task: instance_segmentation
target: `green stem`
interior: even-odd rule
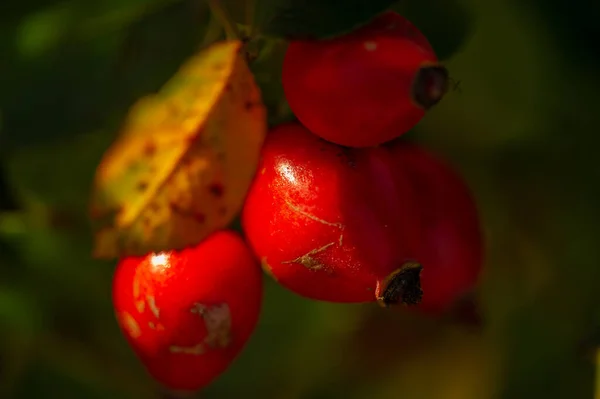
[[[225,31],[227,38],[233,40],[241,40],[242,37],[238,29],[236,24],[231,17],[225,8],[224,8],[219,0],[206,0],[209,6],[213,15],[217,18],[223,27]]]

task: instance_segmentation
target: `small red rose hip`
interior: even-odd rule
[[[393,172],[394,162],[388,149],[381,147],[358,149],[343,147],[319,139],[300,124],[285,124],[277,127],[270,132],[264,145],[257,175],[247,195],[242,215],[242,223],[249,242],[265,268],[281,285],[302,296],[317,300],[336,302],[368,302],[377,300],[384,305],[399,303],[414,304],[419,302],[421,295],[419,283],[420,266],[414,258],[420,243],[420,217],[410,183],[402,173]]]
[[[169,390],[193,392],[205,386],[226,370],[245,345],[257,324],[262,298],[262,274],[249,249],[238,235],[229,231],[220,231],[210,236],[198,245],[187,249],[150,254],[146,256],[125,258],[118,263],[113,282],[113,301],[118,323],[127,340],[152,377]]]
[[[364,147],[375,146],[393,139],[407,132],[422,119],[426,110],[439,102],[448,89],[448,71],[438,63],[437,57],[427,40],[419,30],[401,15],[390,11],[375,18],[366,25],[348,34],[325,40],[297,40],[290,43],[285,55],[282,73],[282,82],[286,98],[293,113],[313,133],[336,144],[353,147]]]
[[[421,213],[422,235],[422,249],[418,258],[423,266],[421,282],[424,293],[422,301],[418,308],[428,312],[439,313],[447,310],[476,285],[483,263],[483,243],[477,207],[468,187],[461,177],[448,165],[436,156],[420,147],[403,143],[394,143],[391,147],[399,173],[405,173],[411,181],[419,201]]]

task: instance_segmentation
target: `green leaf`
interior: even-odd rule
[[[182,248],[197,243],[216,230],[227,226],[240,210],[257,166],[261,146],[266,133],[266,113],[254,78],[240,54],[243,44],[238,40],[218,42],[196,54],[188,60],[158,94],[143,98],[131,109],[120,135],[106,153],[97,170],[91,206],[92,219],[97,222],[95,256],[113,257]]]

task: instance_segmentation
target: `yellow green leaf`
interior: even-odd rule
[[[104,258],[144,254],[149,252],[183,248],[197,243],[216,230],[227,226],[239,211],[256,169],[260,151],[266,132],[266,112],[261,100],[259,90],[241,52],[243,43],[231,40],[218,42],[205,49],[186,62],[170,81],[156,94],[140,100],[131,109],[120,135],[104,156],[97,170],[91,204],[91,214],[96,230],[94,256]]]

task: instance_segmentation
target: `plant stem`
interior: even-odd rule
[[[225,8],[224,8],[219,0],[206,0],[212,13],[219,21],[222,25],[228,39],[237,40],[241,40],[242,37],[238,29],[236,24],[231,17]]]

